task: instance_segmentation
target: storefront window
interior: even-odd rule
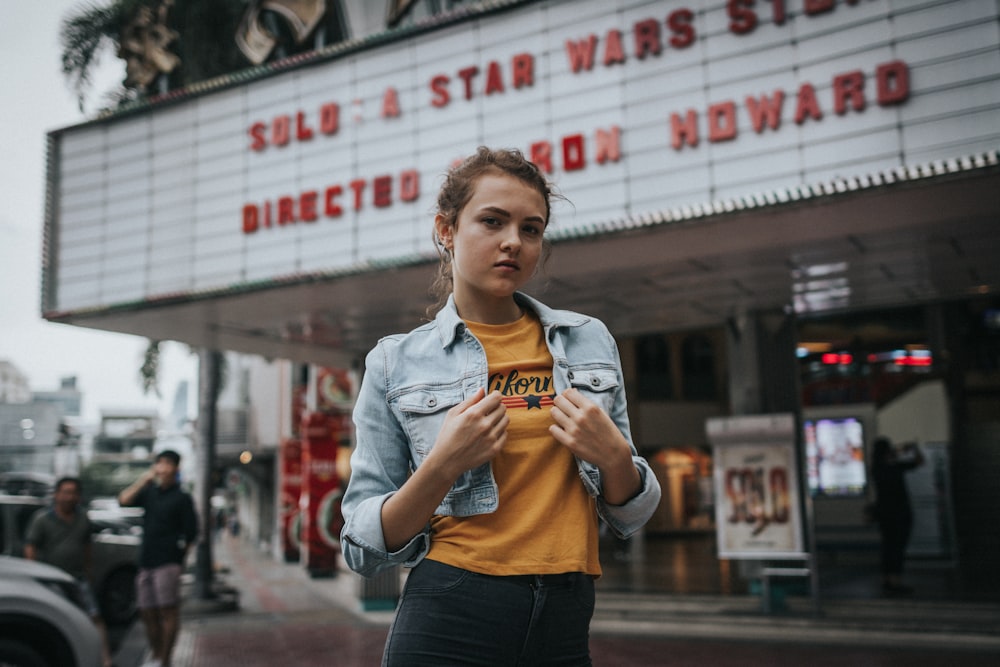
[[[637,361],[638,388],[640,399],[645,400],[663,400],[673,398],[674,393],[672,383],[669,343],[663,336],[652,335],[639,338],[636,345]]]
[[[682,359],[684,392],[684,399],[691,401],[697,401],[716,400],[717,394],[715,363],[715,350],[710,339],[706,336],[701,334],[694,334],[685,338],[682,345]]]

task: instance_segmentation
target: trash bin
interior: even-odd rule
[[[363,611],[394,610],[400,596],[400,566],[393,566],[370,577],[361,577],[360,582],[361,589],[359,597]]]

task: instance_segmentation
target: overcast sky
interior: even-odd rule
[[[97,422],[102,411],[124,408],[159,408],[164,415],[171,409],[175,388],[182,379],[191,381],[192,397],[197,375],[197,361],[186,345],[172,343],[162,346],[160,377],[161,400],[143,394],[139,373],[147,339],[46,322],[40,315],[41,238],[43,224],[46,132],[82,122],[98,108],[103,92],[114,88],[124,76],[124,65],[110,49],[103,52],[98,74],[86,104],[85,113],[81,113],[69,85],[61,74],[59,38],[60,21],[71,10],[85,4],[87,0],[0,0],[4,18],[0,25],[0,177],[0,274],[4,283],[0,289],[0,360],[10,361],[28,377],[32,390],[56,390],[63,376],[77,376],[77,386],[83,393],[83,418]]]

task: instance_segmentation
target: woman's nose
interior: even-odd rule
[[[501,249],[508,251],[516,251],[520,246],[521,241],[519,231],[516,225],[511,224],[505,228],[503,237],[501,241]]]

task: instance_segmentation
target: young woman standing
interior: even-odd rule
[[[433,232],[443,259],[437,285],[450,296],[434,320],[404,335],[387,336],[369,353],[354,415],[358,445],[351,460],[352,474],[342,505],[346,522],[342,534],[342,551],[351,568],[367,576],[396,563],[412,567],[387,641],[383,665],[574,665],[590,665],[588,634],[594,603],[594,579],[601,574],[598,553],[598,516],[622,538],[637,531],[659,504],[660,488],[646,461],[637,455],[629,430],[621,366],[616,345],[603,323],[584,315],[552,309],[518,291],[533,276],[545,253],[544,233],[549,222],[551,189],[543,174],[518,151],[482,149],[449,172],[439,194]]]

